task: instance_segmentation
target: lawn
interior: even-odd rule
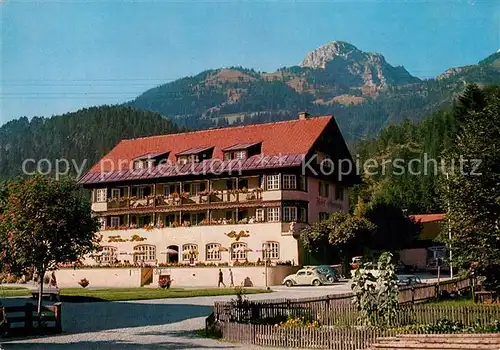
[[[237,291],[233,288],[192,289],[186,289],[174,288],[170,289],[150,288],[123,288],[101,289],[65,288],[61,289],[61,301],[66,302],[82,302],[113,301],[143,300],[154,299],[177,298],[209,296],[235,295]],[[32,294],[26,289],[0,289],[0,297],[17,296],[28,296]],[[245,289],[245,294],[251,294],[266,293],[270,291],[263,289]]]
[[[0,298],[5,297],[26,296],[32,295],[31,294],[27,289],[19,287],[0,286]]]

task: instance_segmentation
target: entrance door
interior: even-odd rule
[[[168,251],[167,258],[167,262],[170,263],[178,263],[179,261],[179,246],[175,245],[171,245],[167,247],[167,253]],[[173,253],[174,251],[178,253]]]

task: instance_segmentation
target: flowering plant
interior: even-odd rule
[[[159,278],[159,287],[164,289],[165,288],[169,289],[173,280],[173,279],[170,278],[170,275],[160,275]]]
[[[81,279],[78,283],[81,287],[85,288],[89,285],[89,281],[85,278]]]

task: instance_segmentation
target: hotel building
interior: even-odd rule
[[[326,218],[333,212],[348,211],[349,206],[346,189],[357,181],[354,171],[348,171],[353,164],[347,147],[333,116],[311,117],[306,113],[300,113],[296,120],[207,130],[123,140],[78,181],[92,192],[92,210],[101,222],[102,252],[87,261],[101,264],[125,262],[149,265],[212,263],[254,262],[265,259],[274,263],[283,262],[301,264],[304,258],[298,235],[303,226]]]

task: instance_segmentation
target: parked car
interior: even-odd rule
[[[325,276],[317,271],[317,269],[312,269],[301,269],[297,271],[297,273],[286,276],[282,283],[288,287],[296,285],[308,285],[319,286],[327,282],[328,282]]]
[[[399,275],[398,278],[398,284],[401,286],[409,286],[414,285],[423,284],[422,279],[421,281],[420,277],[413,275]]]
[[[318,271],[318,272],[326,277],[327,281],[331,283],[336,282],[339,280],[339,276],[337,271],[332,268],[331,266],[325,265],[319,265],[317,266],[305,266],[304,268],[308,269],[312,269]]]
[[[352,269],[351,271],[351,275],[352,279],[354,277],[357,270],[359,269],[361,273],[362,272],[370,273],[375,277],[376,277],[380,274],[380,270],[378,270],[377,264],[373,263],[365,263],[367,264],[363,264],[363,268],[362,269],[359,265],[356,269]]]
[[[395,272],[398,274],[407,274],[415,272],[415,268],[411,266],[405,264],[400,261],[396,266],[395,268]]]
[[[352,268],[352,269],[356,270],[362,263],[362,256],[356,256],[354,257],[353,257],[351,262],[350,264]]]

